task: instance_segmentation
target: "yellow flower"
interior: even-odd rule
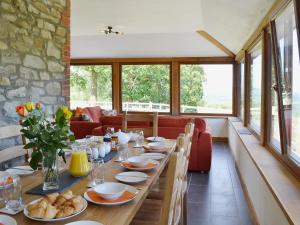
[[[73,113],[70,111],[68,111],[68,112],[64,114],[64,118],[67,120],[70,120],[72,116]]]
[[[28,112],[32,112],[34,110],[34,106],[33,102],[26,102],[28,103],[24,103],[26,104],[24,105],[26,109]]]
[[[61,108],[64,114],[66,114],[69,110],[67,106],[61,106]]]
[[[61,106],[60,108],[62,111],[64,115],[64,118],[67,120],[71,119],[71,118],[73,114],[69,109],[67,106]]]

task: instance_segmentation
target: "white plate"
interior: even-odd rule
[[[82,221],[77,221],[65,224],[66,225],[102,225],[104,224],[95,221],[81,220]]]
[[[88,201],[98,205],[104,205],[111,206],[124,204],[133,200],[136,198],[138,191],[135,187],[128,185],[126,185],[127,191],[134,193],[135,193],[135,196],[131,199],[125,201],[115,202],[109,203],[111,202],[103,203],[96,202],[90,199],[86,191],[84,194],[84,198]],[[92,189],[88,189],[88,191],[94,190]]]
[[[125,166],[121,163],[121,166],[124,168],[129,169],[127,170],[140,171],[146,171],[154,169],[156,169],[159,164],[159,162],[155,160],[150,160],[149,163],[153,163],[156,164],[156,167],[152,168],[135,167],[130,168]]]
[[[0,223],[4,224],[5,225],[17,225],[17,223],[15,219],[9,216],[5,215],[0,215]]]
[[[115,174],[115,178],[119,181],[127,183],[133,183],[133,184],[142,182],[146,180],[149,176],[147,174],[140,172],[135,172],[131,171],[133,172],[123,172],[116,175]]]
[[[148,141],[153,142],[161,142],[165,140],[165,138],[163,137],[150,137],[146,138]]]
[[[78,215],[83,212],[87,208],[88,204],[86,200],[84,199],[83,198],[84,202],[84,206],[83,209],[79,212],[63,218],[46,219],[45,219],[30,217],[27,209],[27,206],[35,203],[41,199],[43,198],[39,198],[39,199],[33,201],[26,205],[23,212],[25,216],[33,220],[39,221],[52,222],[65,220],[73,217]]]
[[[6,172],[7,172],[12,175],[27,176],[33,174],[35,171],[29,166],[17,166],[6,170]]]
[[[146,157],[153,160],[159,160],[164,159],[166,155],[161,153],[144,153],[142,154],[141,155],[141,156]]]

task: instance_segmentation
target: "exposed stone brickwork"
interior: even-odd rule
[[[1,0],[0,3],[0,126],[10,123],[14,123],[18,121],[18,117],[15,111],[15,106],[23,102],[30,101],[39,101],[43,104],[48,113],[53,113],[58,105],[69,103],[69,81],[70,49],[70,0]]]
[[[28,101],[40,101],[44,106],[47,113],[52,114],[56,110],[57,106],[64,104],[69,104],[69,95],[70,37],[70,0],[0,0],[0,126],[17,123],[19,118],[15,112],[15,106]],[[17,139],[0,140],[0,150],[19,142]]]

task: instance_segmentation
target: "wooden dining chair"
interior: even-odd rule
[[[164,196],[162,200],[150,199],[146,199],[138,212],[131,223],[131,225],[178,225],[179,221],[178,217],[180,214],[176,210],[176,206],[179,200],[182,186],[182,181],[180,177],[180,173],[183,157],[184,151],[183,149],[178,152],[175,152],[171,154],[167,169],[166,184],[164,191]]]
[[[188,123],[185,127],[185,133],[180,134],[177,139],[176,144],[176,151],[180,151],[180,149],[183,149],[184,153],[180,171],[180,175],[182,182],[182,192],[180,193],[181,197],[177,199],[181,200],[177,202],[177,211],[180,212],[180,224],[185,225],[187,224],[187,197],[188,177],[187,179],[188,166],[190,154],[192,142],[192,139],[194,131],[194,123],[190,122],[192,123]],[[164,194],[164,189],[166,185],[166,180],[164,174],[162,174],[162,175],[147,197],[149,199],[162,199]]]
[[[126,112],[124,112],[123,115],[123,121],[122,128],[124,132],[134,131],[141,130],[144,132],[144,136],[146,137],[153,136],[158,136],[158,114],[159,113],[155,112],[152,114],[129,114]],[[139,125],[134,126],[129,128],[128,126],[128,122],[137,122],[148,122],[152,125],[148,127],[148,126],[142,127],[144,126],[139,127]]]
[[[0,163],[2,163],[16,158],[22,156],[27,156],[27,151],[22,147],[25,145],[16,145],[18,146],[14,146],[6,148],[0,151]],[[9,138],[20,136],[21,134],[20,129],[21,131],[21,126],[19,125],[8,125],[6,126],[0,127],[0,141],[4,139]],[[22,136],[22,141],[24,141],[23,137]]]

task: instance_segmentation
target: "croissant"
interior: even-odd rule
[[[74,197],[70,200],[72,204],[73,208],[74,206],[74,210],[75,212],[73,213],[77,213],[81,211],[84,205],[83,204],[83,200],[81,196],[77,196],[75,197]]]
[[[72,206],[67,206],[63,207],[56,215],[56,218],[61,218],[69,216],[73,214],[75,210]]]
[[[65,203],[66,202],[66,198],[61,195],[59,195],[53,205],[55,206],[59,206]]]
[[[55,206],[53,206],[50,204],[48,204],[46,209],[45,212],[44,217],[42,218],[47,219],[51,219],[55,218],[56,215],[58,211]]]
[[[59,195],[59,193],[51,193],[53,194],[49,194],[44,197],[50,204],[53,204],[56,200]]]
[[[61,194],[60,196],[62,196],[66,199],[68,200],[72,198],[73,196],[73,194],[71,190],[70,190],[66,191],[66,192]]]
[[[45,213],[45,209],[41,208],[42,207],[38,207],[36,208],[35,208],[29,211],[29,215],[30,217],[39,218],[43,218]]]

